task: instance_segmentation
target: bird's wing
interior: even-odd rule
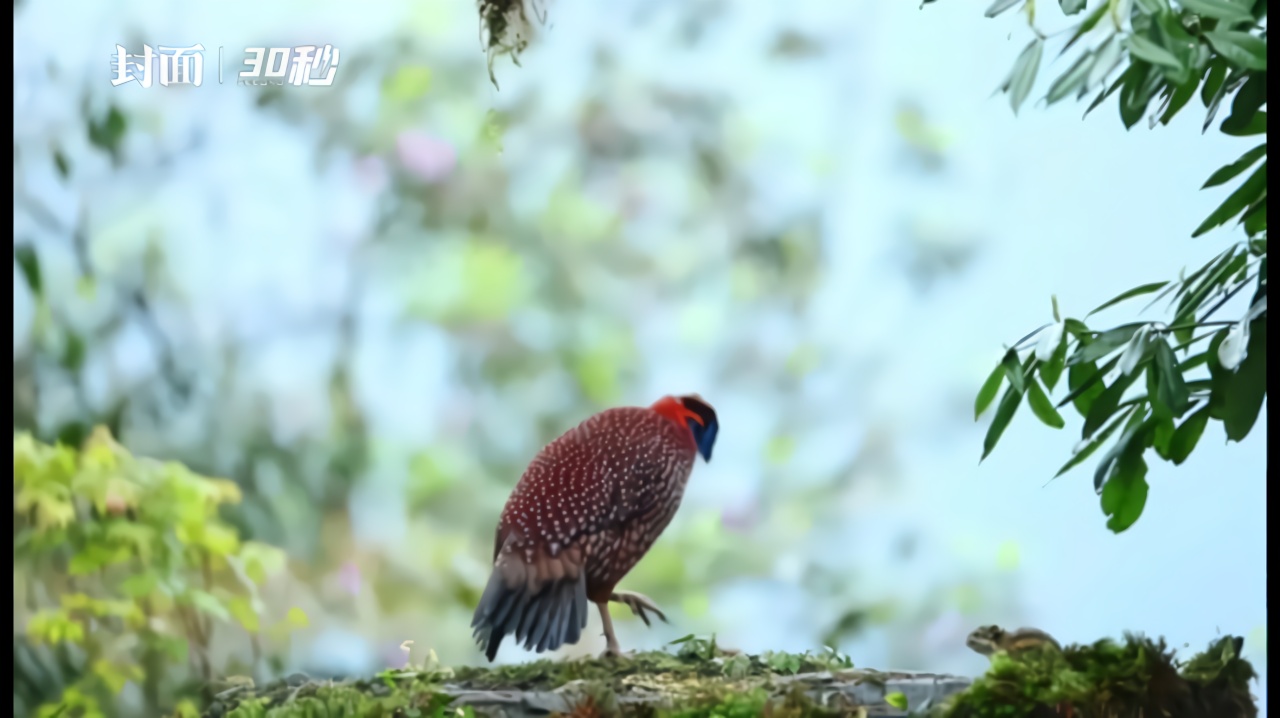
[[[610,527],[620,527],[649,514],[659,505],[664,495],[670,488],[670,462],[664,460],[660,439],[654,439],[637,445],[634,461],[627,467],[613,473],[608,482],[617,511],[611,514]]]

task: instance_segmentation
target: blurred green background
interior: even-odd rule
[[[537,448],[596,410],[695,390],[716,406],[723,426],[713,463],[696,467],[681,513],[623,586],[653,596],[673,621],[651,629],[619,613],[623,647],[650,648],[692,632],[750,651],[839,648],[861,666],[979,672],[985,660],[963,649],[964,634],[980,623],[1039,626],[1070,642],[1139,629],[1200,648],[1220,631],[1247,635],[1246,654],[1265,674],[1265,441],[1224,448],[1220,429],[1183,468],[1153,467],[1148,516],[1121,537],[1106,532],[1082,473],[1045,485],[1073,438],[1016,421],[996,454],[978,467],[983,425],[972,423],[972,396],[1007,344],[1048,317],[1050,292],[1067,308],[1086,309],[1138,282],[1175,275],[1198,245],[1182,237],[1221,200],[1191,191],[1249,140],[1200,134],[1194,118],[1128,134],[1110,118],[1082,123],[1070,107],[1011,115],[1005,102],[988,98],[1023,41],[967,4],[714,1],[552,2],[519,68],[500,58],[490,85],[472,2],[87,3],[23,0],[15,5],[15,243],[35,249],[40,283],[14,268],[14,426],[46,440],[78,441],[101,422],[129,449],[237,482],[244,499],[222,513],[243,537],[284,548],[288,567],[262,587],[268,605],[305,611],[307,627],[269,643],[270,671],[361,675],[402,663],[405,639],[449,664],[479,662],[467,625],[486,574],[498,510]],[[236,86],[244,47],[329,44],[342,52],[332,87]],[[202,86],[110,85],[113,47],[204,44]],[[214,652],[225,673],[249,660],[245,641],[228,637]],[[565,656],[600,652],[597,621]],[[30,618],[15,594],[15,637]],[[506,645],[500,662],[530,658]]]

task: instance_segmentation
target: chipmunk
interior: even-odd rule
[[[1061,645],[1046,632],[1032,628],[1022,628],[1011,632],[994,625],[986,625],[973,630],[966,639],[966,645],[975,652],[989,657],[1001,651],[1011,654],[1047,647],[1061,652]]]

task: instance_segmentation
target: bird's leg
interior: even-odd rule
[[[652,600],[642,594],[626,591],[619,591],[611,594],[610,601],[621,603],[631,608],[632,612],[643,620],[647,627],[651,625],[645,610],[651,611],[664,622],[668,622],[664,614]]]
[[[623,656],[615,635],[608,606],[608,602],[598,602],[597,606],[599,610],[603,626],[604,634],[606,641],[606,649],[601,658],[617,658]]]

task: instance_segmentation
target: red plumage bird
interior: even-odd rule
[[[700,396],[664,397],[649,407],[612,408],[590,417],[543,448],[526,469],[504,507],[496,531],[493,569],[473,617],[474,637],[490,662],[504,637],[513,634],[517,643],[540,653],[578,642],[588,618],[588,600],[598,607],[607,643],[606,655],[621,655],[607,608],[610,601],[626,604],[648,625],[647,609],[665,621],[665,616],[649,598],[636,593],[614,591],[619,582],[646,553],[677,511],[698,453],[709,462],[718,430],[716,413]]]

